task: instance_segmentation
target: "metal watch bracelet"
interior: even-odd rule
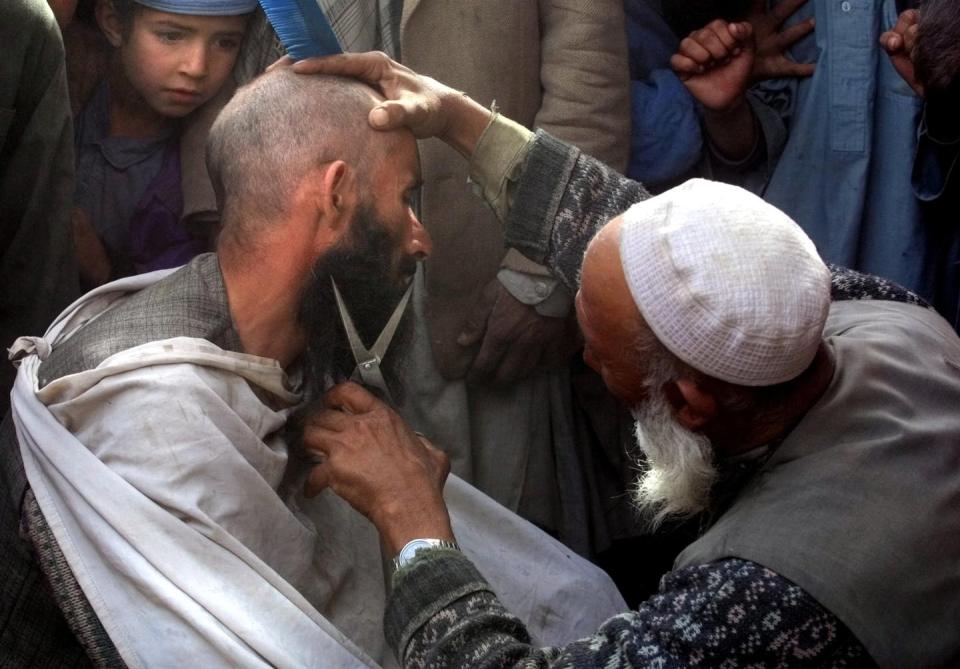
[[[459,545],[454,541],[430,538],[420,538],[409,541],[393,559],[392,563],[394,572],[395,572],[408,565],[419,552],[425,550],[444,549],[460,551]]]

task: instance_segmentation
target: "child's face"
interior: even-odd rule
[[[167,117],[178,118],[189,114],[216,94],[232,71],[246,26],[247,16],[203,16],[174,14],[143,7],[137,12],[130,30],[123,36],[120,48],[120,57],[125,75],[129,82],[155,112]]]

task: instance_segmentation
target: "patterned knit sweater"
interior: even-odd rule
[[[385,618],[386,636],[406,669],[464,667],[487,669],[510,667],[606,668],[633,667],[683,668],[690,667],[872,667],[876,665],[844,624],[798,586],[759,564],[739,559],[727,559],[670,572],[662,579],[659,592],[635,610],[611,618],[593,636],[556,648],[535,647],[522,623],[505,609],[467,558],[451,550],[425,553],[396,576]],[[539,132],[516,190],[506,227],[507,242],[548,267],[573,291],[578,288],[580,263],[589,240],[603,223],[649,195],[644,188],[564,144]],[[880,299],[924,304],[919,298],[891,282],[833,266],[833,300]],[[732,480],[742,483],[752,472],[739,472]]]

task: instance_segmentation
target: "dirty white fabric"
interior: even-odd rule
[[[309,501],[299,495],[300,482],[278,432],[300,397],[290,390],[287,377],[276,361],[222,350],[204,339],[178,338],[148,343],[111,356],[95,369],[61,378],[37,391],[40,354],[132,290],[142,288],[165,275],[166,271],[119,281],[92,292],[66,311],[45,335],[46,346],[21,339],[20,348],[32,353],[23,358],[13,396],[13,412],[28,481],[67,561],[122,657],[132,667],[217,666],[338,667],[397,666],[382,638],[384,587],[378,538],[368,522],[329,492]],[[625,605],[604,574],[457,478],[446,489],[456,534],[467,552],[544,644],[583,635]]]
[[[620,243],[621,262],[633,299],[658,340],[684,362],[712,377],[747,386],[774,385],[794,378],[810,365],[818,348],[830,303],[831,275],[808,236],[783,212],[742,188],[702,179],[692,179],[684,184],[636,204],[625,212]]]

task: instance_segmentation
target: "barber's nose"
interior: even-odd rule
[[[418,261],[426,259],[432,251],[432,240],[430,234],[422,224],[416,215],[411,215],[411,230],[407,245],[407,250],[409,254],[415,257]]]

